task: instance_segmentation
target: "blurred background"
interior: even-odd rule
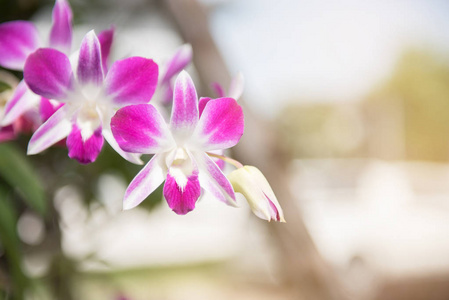
[[[115,59],[136,55],[152,58],[162,67],[183,43],[192,44],[194,57],[189,68],[201,96],[214,96],[210,84],[217,81],[227,89],[232,78],[241,71],[245,78],[245,90],[241,102],[245,115],[245,134],[231,155],[244,163],[258,166],[268,178],[284,210],[287,224],[267,223],[255,217],[244,202],[239,209],[230,208],[206,196],[201,199],[194,211],[185,216],[179,216],[170,211],[159,190],[132,211],[122,211],[122,197],[129,182],[142,167],[129,164],[106,146],[95,164],[83,166],[68,158],[66,149],[56,146],[40,155],[25,157],[29,135],[24,134],[14,141],[0,144],[0,298],[5,299],[126,299],[133,300],[162,299],[337,299],[449,299],[449,2],[442,0],[357,1],[237,0],[71,0],[75,26],[74,51],[86,32],[94,28],[98,32],[113,25],[117,29],[112,53]],[[34,22],[45,39],[49,30],[53,0],[0,0],[0,22],[26,18]]]

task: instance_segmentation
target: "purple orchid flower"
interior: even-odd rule
[[[39,34],[33,23],[26,21],[13,21],[0,24],[0,58],[0,66],[9,69],[21,71],[28,56],[40,47],[46,46],[39,39]],[[49,37],[48,45],[52,48],[60,50],[67,54],[70,51],[72,38],[72,12],[67,0],[56,0],[52,14],[52,25]],[[38,107],[41,100],[40,96],[36,95],[29,90],[26,84],[22,81],[17,88],[13,96],[6,104],[4,116],[0,123],[3,127],[11,124],[26,112],[34,108]]]
[[[138,164],[142,163],[138,155],[122,151],[114,139],[110,127],[110,119],[117,109],[126,105],[148,103],[154,93],[157,84],[158,72],[158,66],[153,60],[140,57],[132,57],[114,62],[106,75],[103,68],[102,50],[99,39],[92,30],[84,38],[80,46],[78,61],[73,71],[68,57],[63,53],[57,50],[49,48],[41,48],[29,56],[25,64],[24,75],[25,81],[33,92],[44,97],[57,100],[65,104],[50,117],[33,135],[28,146],[28,154],[37,154],[66,137],[70,157],[77,160],[81,163],[89,163],[95,161],[103,145],[104,139],[121,155],[131,162]]]
[[[193,53],[192,52],[192,48],[190,44],[183,44],[168,61],[166,65],[166,68],[159,85],[162,92],[162,104],[167,105],[171,104],[173,97],[173,78],[177,75],[191,62]]]
[[[137,175],[126,190],[123,205],[124,209],[131,209],[139,204],[165,180],[163,192],[169,206],[175,213],[183,215],[194,209],[195,204],[201,193],[201,187],[226,204],[236,206],[234,191],[230,183],[220,169],[209,156],[207,151],[229,148],[237,144],[244,131],[244,122],[242,109],[233,98],[221,98],[209,101],[199,118],[198,99],[194,84],[187,72],[182,71],[176,80],[174,88],[173,105],[170,124],[166,124],[163,118],[153,105],[145,104],[125,107],[117,111],[116,115],[111,119],[111,126],[113,134],[121,148],[125,151],[146,154],[155,154],[147,164]]]

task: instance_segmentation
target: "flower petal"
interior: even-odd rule
[[[68,57],[64,54],[56,50],[48,48],[40,48],[29,56],[25,64],[24,71],[24,79],[30,89],[37,94],[50,99],[64,100],[66,97],[69,90],[72,89],[73,81],[72,69]]]
[[[113,64],[107,74],[105,81],[105,85],[106,93],[112,97],[115,104],[121,107],[126,105],[148,103],[153,95],[157,85],[158,75],[158,66],[153,60],[140,57],[132,57],[117,61]]]
[[[228,175],[228,178],[232,184],[236,192],[241,194],[245,198],[254,214],[260,218],[269,221],[273,220],[283,222],[285,222],[282,209],[279,204],[268,182],[262,173],[256,168],[252,166],[244,166],[243,168],[239,168],[235,170]]]
[[[5,114],[2,121],[1,120],[1,125],[4,126],[11,124],[26,112],[31,109],[37,106],[41,98],[41,96],[35,94],[27,87],[26,83],[22,80],[17,87],[11,99],[7,103],[5,107]]]
[[[102,131],[103,136],[111,147],[121,156],[128,161],[135,164],[141,165],[144,163],[143,162],[140,158],[140,154],[126,152],[122,150],[115,139],[114,139],[110,126],[103,123],[103,133]]]
[[[244,119],[242,109],[233,98],[219,98],[208,102],[204,109],[195,132],[191,141],[195,143],[197,147],[205,151],[229,148],[237,144],[243,134],[244,128]]]
[[[269,203],[270,211],[271,218],[277,221],[285,222],[285,221],[282,209],[269,183],[261,171],[256,168],[252,166],[244,166],[246,170],[258,184],[262,191],[266,197]]]
[[[31,22],[25,21],[10,21],[12,22],[7,22],[0,25],[0,66],[10,69],[17,70],[23,70],[23,69],[27,56],[38,48],[40,44],[36,27]]]
[[[167,67],[164,75],[161,82],[166,82],[170,81],[170,79],[178,73],[182,71],[190,62],[192,58],[192,48],[190,44],[185,44],[180,47],[170,59],[167,63]]]
[[[41,125],[33,135],[30,140],[28,147],[28,155],[36,154],[46,149],[67,136],[71,131],[72,127],[71,118],[75,111],[73,107],[69,105],[65,105],[51,116],[45,123]]]
[[[201,117],[202,114],[207,103],[211,100],[213,100],[212,98],[206,97],[201,97],[199,101],[198,108],[199,106],[199,116]]]
[[[172,132],[176,138],[182,138],[189,137],[193,132],[198,122],[198,100],[196,90],[190,75],[186,71],[182,71],[177,77],[174,88],[173,101],[173,105],[170,123]]]
[[[50,118],[56,111],[64,105],[64,103],[62,103],[55,101],[47,99],[47,98],[42,97],[40,98],[39,111],[40,115],[43,122],[44,122]]]
[[[84,85],[92,84],[98,86],[102,84],[104,76],[103,75],[101,52],[101,48],[100,43],[98,39],[93,30],[92,30],[86,34],[81,44],[80,49],[77,70],[77,78],[80,83]]]
[[[170,208],[176,213],[180,215],[184,215],[191,211],[195,208],[195,204],[199,197],[201,192],[200,184],[198,178],[198,172],[194,173],[188,177],[185,186],[180,187],[174,177],[169,172],[163,189],[164,198],[165,197]]]
[[[139,204],[147,197],[164,181],[166,174],[167,170],[163,169],[163,164],[161,163],[159,155],[155,154],[152,158],[145,166],[136,176],[132,181],[128,187],[125,193],[123,205],[123,209],[127,210],[133,208]]]
[[[101,52],[102,64],[103,70],[106,75],[108,68],[109,57],[113,40],[115,28],[112,25],[111,28],[107,30],[102,31],[98,36],[98,39],[100,43],[101,47]]]
[[[196,151],[192,153],[199,170],[199,179],[201,187],[208,191],[215,197],[219,200],[231,206],[237,207],[237,203],[235,201],[235,194],[231,184],[224,174],[211,158],[203,152]]]
[[[114,137],[121,149],[127,152],[150,154],[167,150],[174,144],[171,137],[171,134],[165,121],[155,107],[149,104],[134,105],[127,106],[118,110],[111,120],[111,127]]]
[[[50,34],[50,47],[58,50],[66,54],[70,53],[72,38],[72,11],[69,4],[66,0],[56,0],[52,13],[52,21],[53,21]]]
[[[67,147],[69,151],[68,155],[70,158],[78,160],[81,164],[86,164],[94,162],[98,156],[102,148],[104,141],[102,134],[101,126],[96,129],[91,136],[87,139],[83,138],[81,128],[79,128],[77,124],[73,124],[72,130],[71,131],[67,138]]]

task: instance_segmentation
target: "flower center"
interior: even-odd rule
[[[94,132],[101,126],[101,119],[99,114],[97,110],[97,106],[95,103],[91,103],[87,102],[82,107],[77,116],[77,120],[76,122],[81,131],[81,135],[84,141],[91,137]]]
[[[166,159],[167,166],[169,170],[170,175],[174,178],[178,186],[182,189],[187,185],[188,179],[194,172],[195,168],[193,162],[188,154],[186,149],[182,147],[178,147],[169,154]]]

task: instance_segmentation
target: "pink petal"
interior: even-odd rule
[[[207,103],[211,100],[213,100],[212,98],[206,97],[201,97],[199,101],[198,108],[199,106],[199,116],[201,117],[202,114],[204,109],[205,108]]]
[[[153,60],[140,57],[133,57],[117,61],[113,64],[107,74],[105,81],[105,85],[106,93],[112,97],[115,104],[121,106],[135,104],[148,103],[153,95],[157,85],[158,77],[158,66]]]
[[[125,193],[123,207],[125,210],[133,208],[142,202],[149,195],[164,181],[165,177],[167,171],[163,169],[159,156],[156,154],[136,176],[132,181],[128,187]]]
[[[191,211],[195,208],[195,204],[201,193],[200,184],[198,178],[198,172],[194,173],[187,178],[187,183],[183,188],[179,187],[174,177],[169,174],[168,172],[166,181],[164,185],[163,192],[169,206],[174,212],[180,215],[184,215]]]
[[[53,99],[64,100],[66,97],[69,90],[72,89],[73,80],[72,69],[68,57],[63,53],[53,49],[47,48],[40,48],[29,56],[25,64],[24,73],[24,79],[28,86],[33,92],[46,98]]]
[[[117,142],[124,151],[135,153],[141,153],[150,154],[167,150],[172,145],[170,132],[165,121],[155,107],[149,104],[140,104],[136,105],[127,106],[118,110],[111,120],[111,127],[113,135]]]
[[[71,118],[74,112],[73,108],[68,105],[64,105],[64,106],[51,116],[45,123],[41,125],[33,135],[30,140],[28,147],[28,155],[36,154],[44,150],[66,137],[71,131],[72,127]]]
[[[40,46],[37,29],[31,22],[25,21],[10,21],[12,22],[7,22],[0,25],[0,66],[10,69],[17,70],[23,70],[26,58]]]
[[[98,39],[100,43],[101,47],[101,51],[102,65],[104,73],[107,73],[108,67],[109,57],[113,40],[115,28],[112,25],[111,28],[107,30],[102,31],[98,36]]]
[[[113,149],[121,156],[128,161],[135,164],[141,165],[144,163],[143,162],[140,158],[140,154],[131,153],[123,151],[118,144],[114,138],[112,132],[110,128],[107,124],[103,124],[103,131],[102,133],[104,138]]]
[[[229,148],[237,144],[243,134],[244,128],[244,121],[242,109],[233,98],[220,98],[209,101],[205,107],[200,119],[196,130],[193,139],[198,141],[200,146],[204,151]]]
[[[17,87],[11,99],[6,103],[5,110],[5,114],[3,119],[0,125],[5,126],[11,124],[17,120],[18,118],[31,109],[37,107],[41,96],[35,94],[27,87],[26,83],[22,80]]]
[[[170,59],[167,63],[167,68],[161,82],[166,82],[170,81],[170,79],[178,73],[182,71],[190,62],[192,58],[192,48],[190,44],[186,44],[182,46],[176,51],[176,53]]]
[[[102,135],[102,131],[101,126],[93,132],[91,136],[85,140],[83,138],[81,133],[81,129],[74,123],[71,131],[67,138],[67,147],[69,151],[68,155],[70,158],[78,160],[81,164],[86,164],[94,162],[98,156],[102,148],[104,140]]]
[[[47,99],[48,98],[41,97],[39,107],[39,111],[41,118],[43,122],[47,121],[56,111],[64,105],[65,104],[61,103]]]
[[[84,85],[91,84],[98,86],[102,84],[104,76],[103,75],[102,65],[101,50],[100,42],[99,41],[93,30],[92,30],[86,34],[82,41],[79,53],[78,65],[77,70],[77,77],[79,82]]]
[[[222,86],[218,83],[214,82],[213,84],[212,82],[212,87],[219,98],[220,97],[226,97],[225,92]]]
[[[182,138],[190,136],[193,132],[198,122],[198,100],[196,90],[190,75],[186,71],[182,71],[178,76],[175,83],[173,99],[173,105],[170,123],[172,131],[177,138]]]
[[[71,44],[72,40],[72,12],[69,3],[65,0],[56,0],[53,10],[52,15],[53,23],[51,28],[50,37],[50,47],[58,50],[66,54],[70,53]]]
[[[201,187],[212,194],[214,197],[228,205],[236,207],[237,205],[235,201],[235,194],[231,184],[224,174],[212,159],[208,155],[203,152],[192,152],[194,158],[198,166],[199,172],[199,179]]]

